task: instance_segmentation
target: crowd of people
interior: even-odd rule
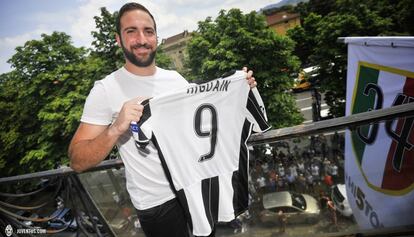
[[[290,142],[281,142],[270,145],[270,151],[260,156],[255,156],[251,161],[251,168],[250,172],[251,178],[251,189],[256,199],[260,199],[264,193],[289,190],[297,192],[310,194],[317,198],[321,192],[328,192],[331,185],[339,183],[344,183],[343,176],[343,167],[344,161],[343,154],[344,144],[343,135],[336,132],[332,135],[327,136],[323,134],[310,137],[308,142],[297,140]]]
[[[262,148],[255,149],[250,160],[250,187],[251,201],[260,206],[264,194],[279,191],[292,191],[304,194],[308,194],[319,200],[322,213],[332,225],[336,229],[338,226],[336,208],[330,196],[332,186],[336,184],[344,183],[344,133],[336,133],[326,135],[321,134],[307,138],[296,138],[292,140],[270,144]],[[281,233],[285,232],[287,219],[285,217],[284,213],[278,213]]]

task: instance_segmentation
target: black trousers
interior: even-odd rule
[[[144,210],[137,210],[137,214],[142,228],[144,232],[147,237],[190,237],[189,231],[183,209],[176,198],[175,198],[158,206]]]
[[[176,198],[175,198],[160,205],[149,209],[143,210],[137,210],[137,214],[142,228],[144,232],[147,237],[187,237],[194,236],[190,232],[183,209]],[[208,237],[215,237],[215,227],[212,232]]]

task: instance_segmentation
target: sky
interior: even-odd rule
[[[27,0],[0,0],[0,74],[13,70],[7,62],[14,55],[16,47],[23,46],[26,41],[34,39],[40,39],[41,33],[50,34],[55,31],[64,32],[71,36],[73,44],[78,47],[82,46],[90,47],[92,40],[91,31],[95,30],[95,23],[93,17],[100,15],[100,8],[105,7],[112,13],[119,10],[122,5],[132,0]],[[193,31],[197,29],[197,22],[205,20],[210,15],[214,20],[221,9],[228,10],[232,8],[239,8],[245,13],[259,10],[270,4],[279,2],[280,0],[175,0],[142,0],[137,2],[148,8],[155,18],[157,25],[158,36],[160,40],[164,39],[182,32],[185,30]]]

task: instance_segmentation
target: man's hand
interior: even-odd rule
[[[248,83],[251,88],[253,88],[257,86],[257,82],[256,82],[254,77],[253,76],[253,72],[252,70],[248,70],[247,67],[243,67],[243,69],[242,70],[247,73],[247,77],[246,78]]]
[[[110,129],[117,135],[121,135],[122,134],[130,128],[130,125],[132,121],[138,122],[139,121],[141,117],[143,112],[144,106],[140,104],[142,101],[146,99],[147,98],[141,97],[136,97],[124,103],[119,113],[117,118],[113,124],[112,124]]]

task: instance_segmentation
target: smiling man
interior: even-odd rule
[[[123,50],[126,60],[127,58],[126,67],[127,70],[134,70],[134,68],[146,68],[151,69],[147,72],[151,74],[155,73],[155,63],[154,59],[155,57],[157,45],[156,24],[152,15],[148,11],[142,10],[144,11],[129,11],[124,14],[122,18],[117,18],[117,33],[116,37],[118,45],[120,45]]]
[[[140,121],[143,111],[143,106],[139,103],[146,98],[154,97],[173,90],[186,87],[188,83],[177,71],[165,70],[156,66],[155,61],[157,46],[157,37],[156,24],[153,16],[145,7],[137,3],[127,3],[120,9],[116,23],[117,32],[116,37],[117,42],[124,52],[125,60],[125,65],[101,80],[96,82],[86,100],[80,124],[72,140],[68,150],[71,161],[71,166],[75,171],[80,172],[95,166],[105,159],[116,144],[124,164],[128,190],[133,204],[137,210],[142,227],[147,236],[173,236],[182,237],[189,236],[189,231],[183,209],[180,205],[163,171],[157,150],[151,142],[147,147],[147,152],[143,152],[137,149],[130,128],[132,123]],[[257,85],[250,70],[247,74],[247,81],[251,87]]]

